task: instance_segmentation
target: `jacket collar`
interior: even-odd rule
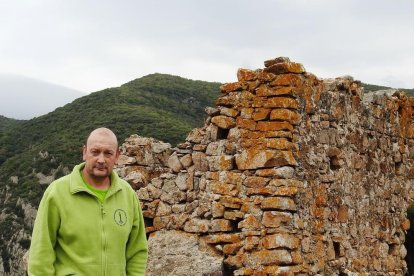
[[[85,166],[85,162],[80,164],[76,165],[70,175],[70,190],[71,194],[77,194],[75,193],[85,192],[94,196],[95,196],[86,186],[83,181],[81,174],[81,172]],[[116,172],[112,171],[111,176],[111,184],[105,199],[109,198],[111,196],[121,190],[122,190],[122,187],[120,183],[120,179]]]

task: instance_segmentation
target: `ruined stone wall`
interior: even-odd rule
[[[122,146],[123,154],[120,159],[118,171],[136,189],[143,207],[150,248],[148,275],[345,275],[354,272],[376,275],[402,275],[405,270],[405,231],[410,227],[405,213],[411,199],[413,142],[414,128],[411,122],[413,100],[401,94],[365,95],[357,82],[348,77],[331,80],[321,80],[304,70],[301,64],[290,62],[286,57],[265,61],[265,68],[253,71],[242,69],[237,72],[238,82],[225,84],[221,88],[222,96],[217,99],[217,107],[205,109],[209,116],[204,127],[191,131],[185,142],[173,148],[168,144],[149,138],[130,136]]]

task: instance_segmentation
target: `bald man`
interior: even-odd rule
[[[28,274],[32,276],[61,275],[93,276],[104,275],[110,276],[125,275],[145,275],[147,256],[147,244],[143,217],[139,202],[135,193],[128,183],[118,177],[113,168],[118,159],[120,153],[116,136],[112,131],[106,128],[98,128],[91,132],[83,148],[83,163],[74,167],[72,173],[51,183],[45,192],[41,201],[34,226],[30,250]]]

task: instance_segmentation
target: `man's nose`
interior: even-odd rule
[[[97,161],[97,162],[102,163],[106,162],[105,161],[104,156],[103,154],[99,154]]]

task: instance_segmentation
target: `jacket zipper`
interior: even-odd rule
[[[107,261],[106,246],[106,239],[104,223],[104,216],[106,213],[104,209],[103,203],[100,203],[101,211],[102,230],[102,267],[103,271],[102,275],[105,276],[106,274]]]

